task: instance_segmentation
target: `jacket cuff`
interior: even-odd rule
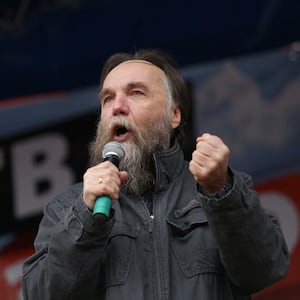
[[[103,224],[101,224],[97,223],[92,212],[88,209],[84,203],[82,193],[75,199],[73,208],[74,214],[75,215],[82,226],[82,230],[89,233],[94,234],[97,236],[101,236],[106,235],[110,233],[115,221],[113,211],[111,211],[110,218]]]
[[[219,191],[212,193],[207,192],[205,189],[198,184],[197,185],[197,189],[201,196],[208,199],[209,200],[213,200],[217,201],[226,197],[232,191],[234,182],[234,174],[231,168],[229,167],[228,166],[227,177],[226,181],[225,183]]]

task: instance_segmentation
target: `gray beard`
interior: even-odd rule
[[[140,196],[144,194],[147,191],[154,189],[156,178],[153,156],[154,153],[164,151],[169,149],[172,130],[168,116],[165,114],[159,122],[147,124],[147,128],[141,129],[130,123],[128,121],[125,117],[120,116],[116,117],[106,126],[100,122],[98,126],[97,135],[90,146],[90,160],[92,165],[95,165],[103,161],[102,154],[102,150],[104,145],[112,140],[113,134],[113,129],[115,124],[121,124],[132,131],[135,140],[126,141],[122,143],[125,151],[125,156],[120,163],[119,168],[128,172],[128,178],[124,186],[124,188],[128,193]]]

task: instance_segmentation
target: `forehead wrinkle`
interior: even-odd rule
[[[103,82],[103,83],[107,81],[105,80],[113,73],[126,64],[135,64],[133,63],[145,64],[157,70],[160,74],[160,76],[157,76],[156,79],[159,83],[165,85],[166,75],[164,71],[154,64],[150,62],[143,60],[128,60],[130,61],[126,61],[119,64],[112,69],[110,71],[106,76]],[[134,80],[133,78],[132,82],[126,83],[126,86],[133,86],[131,87],[138,86],[147,87],[147,85],[144,81]],[[105,92],[107,89],[109,92],[109,87],[105,88],[102,85],[102,90]],[[102,95],[103,93],[101,90],[99,94]]]
[[[125,88],[129,88],[129,89],[137,87],[141,87],[148,91],[149,89],[145,83],[141,81],[133,81],[126,83],[126,84]],[[98,94],[100,99],[107,93],[111,93],[114,91],[109,87],[104,87]]]
[[[141,64],[145,64],[149,66],[153,67],[158,70],[164,75],[162,76],[166,76],[165,72],[160,68],[156,65],[148,61],[144,60],[129,60],[122,62],[114,67],[115,68],[112,68],[106,76],[107,77],[103,80],[105,81],[105,80],[111,72],[126,64],[137,63]]]

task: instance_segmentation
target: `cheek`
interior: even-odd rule
[[[147,109],[137,108],[139,107],[132,107],[131,110],[131,115],[129,116],[135,124],[137,127],[141,126],[145,126],[143,125],[148,122],[149,119],[152,114],[152,111]]]
[[[101,111],[100,118],[101,122],[105,125],[109,123],[111,121],[112,117],[111,113],[106,109],[105,109]]]
[[[161,114],[158,114],[155,110],[148,111],[147,113],[143,114],[136,115],[134,119],[135,124],[137,128],[143,129],[151,127],[155,124],[161,121]]]

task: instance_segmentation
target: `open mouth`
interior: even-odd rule
[[[114,140],[120,142],[122,142],[128,139],[131,131],[127,127],[120,125],[116,125],[114,129]]]
[[[123,126],[119,126],[115,128],[115,135],[119,137],[119,136],[124,135],[128,132],[127,128]]]

